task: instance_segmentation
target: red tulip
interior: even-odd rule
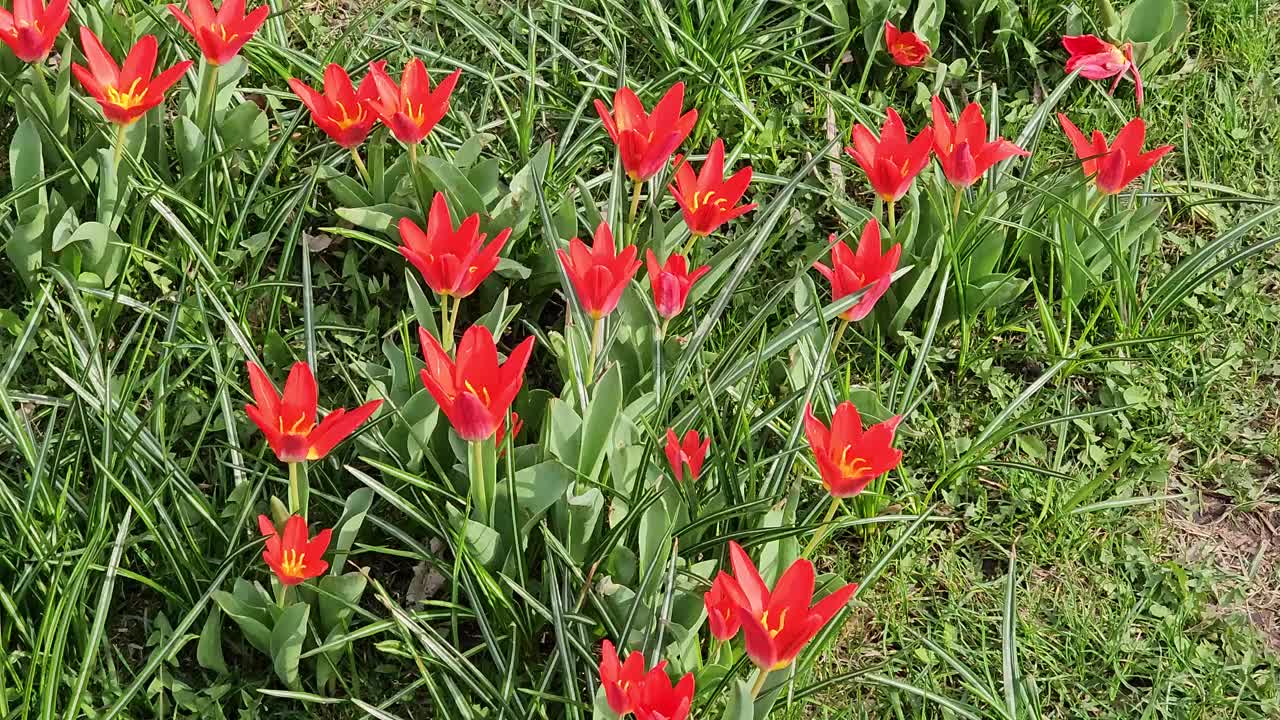
[[[845,605],[856,589],[856,584],[845,585],[811,607],[815,581],[814,567],[808,559],[799,558],[782,574],[772,591],[764,590],[758,573],[743,550],[731,541],[730,547],[750,568],[750,574],[758,584],[759,604],[740,605],[735,609],[744,634],[746,653],[757,666],[766,672],[786,668],[808,643]]]
[[[646,250],[646,263],[655,305],[660,316],[665,319],[670,319],[683,311],[693,284],[711,269],[705,265],[689,272],[686,258],[677,254],[670,255],[665,264],[660,266],[652,250]]]
[[[885,202],[894,202],[906,194],[915,178],[928,164],[933,142],[932,129],[925,127],[914,140],[909,140],[902,120],[893,108],[889,108],[879,138],[862,124],[856,124],[852,131],[852,146],[844,149],[861,166],[875,190]]]
[[[266,4],[245,15],[245,0],[223,0],[221,8],[215,13],[210,0],[187,0],[190,18],[175,4],[169,4],[168,9],[194,39],[208,62],[214,65],[222,65],[231,61],[260,28],[271,12]]]
[[[261,534],[266,538],[262,557],[283,585],[290,586],[299,584],[306,580],[323,575],[330,565],[322,559],[330,543],[331,529],[323,529],[309,540],[307,523],[300,515],[291,515],[286,522],[283,536],[279,535],[269,516],[260,515],[258,519]]]
[[[289,78],[288,83],[295,93],[308,109],[314,123],[341,147],[348,149],[357,147],[366,139],[377,119],[364,103],[376,93],[372,73],[366,73],[358,88],[354,88],[347,72],[338,64],[329,64],[324,73],[323,94],[314,90],[298,79]]]
[[[600,680],[609,706],[619,717],[634,712],[638,720],[686,720],[694,691],[693,673],[686,674],[674,688],[665,670],[666,662],[662,660],[646,672],[643,654],[632,650],[621,663],[614,646],[608,639],[602,642],[602,657],[599,667]]]
[[[1104,194],[1120,193],[1129,183],[1149,170],[1157,161],[1175,147],[1171,145],[1164,145],[1145,153],[1141,152],[1145,141],[1145,122],[1140,118],[1136,118],[1127,123],[1116,136],[1110,148],[1102,131],[1094,130],[1091,139],[1086,139],[1079,129],[1063,114],[1059,113],[1058,118],[1077,155],[1081,159],[1083,172],[1087,176],[1095,176],[1096,187]]]
[[[456,363],[445,352],[436,338],[419,327],[420,341],[423,347],[426,368],[420,372],[421,380],[461,438],[469,442],[482,441],[494,435],[503,424],[507,411],[523,384],[523,374],[533,348],[534,336],[527,337],[509,354],[505,363],[499,363],[492,333],[484,325],[474,325],[466,330],[458,346]]]
[[[375,92],[365,103],[387,126],[398,140],[407,145],[413,145],[422,141],[448,111],[450,96],[460,76],[461,68],[455,71],[439,83],[433,91],[424,65],[420,59],[414,58],[406,66],[399,85],[386,73],[381,64],[371,65],[370,72],[374,78]]]
[[[717,138],[707,155],[700,173],[695,173],[690,162],[682,162],[682,156],[676,156],[674,162],[677,167],[674,184],[669,186],[669,190],[681,208],[684,219],[694,237],[705,237],[722,224],[746,213],[758,206],[754,203],[734,207],[749,185],[752,175],[752,167],[746,166],[726,180],[723,176],[725,151],[723,141]]]
[[[903,417],[899,415],[863,430],[860,414],[852,402],[844,401],[837,406],[829,429],[814,416],[811,407],[806,407],[805,431],[818,465],[824,486],[833,497],[842,498],[857,495],[874,479],[897,467],[904,453],[892,446],[895,431]]]
[[[749,604],[737,580],[727,573],[720,572],[713,581],[709,592],[704,594],[704,601],[708,616],[708,623],[712,636],[719,641],[727,641],[736,636],[741,626],[736,607]],[[731,548],[736,547],[736,543],[731,543]]]
[[[633,91],[625,87],[619,89],[615,94],[612,114],[603,102],[597,99],[594,104],[607,132],[618,148],[623,166],[630,178],[636,182],[648,180],[659,171],[692,130],[697,118],[696,109],[682,115],[684,83],[675,83],[649,114]]]
[[[946,108],[938,97],[934,96],[932,100],[933,134],[933,149],[949,182],[959,189],[973,184],[993,165],[1015,155],[1024,157],[1030,154],[1015,144],[999,136],[992,142],[987,142],[988,132],[981,107],[976,103],[969,104],[960,115],[958,123],[953,124]]]
[[[918,66],[925,62],[930,54],[930,47],[914,32],[902,32],[893,23],[885,21],[885,45],[895,63],[901,66]]]
[[[495,435],[495,444],[499,451],[499,458],[505,450],[503,442],[508,432],[506,421],[498,425]],[[510,412],[511,418],[510,424],[511,428],[509,433],[513,442],[522,429],[524,424],[518,413],[514,412]]]
[[[350,412],[340,408],[331,412],[317,425],[315,421],[317,413],[318,387],[310,368],[305,362],[294,363],[285,385],[283,398],[277,393],[271,381],[257,364],[249,362],[247,366],[256,406],[251,404],[245,406],[246,414],[261,430],[280,461],[290,463],[321,459],[365,421],[380,407],[382,400],[374,400],[364,404]]]
[[[511,232],[509,228],[501,231],[488,245],[484,246],[487,235],[479,232],[479,213],[468,216],[455,230],[445,196],[438,191],[433,199],[428,218],[426,233],[409,218],[402,218],[398,226],[402,242],[399,250],[419,271],[428,285],[440,296],[463,298],[473,293],[478,286],[497,266],[500,253]]]
[[[1141,108],[1144,98],[1143,83],[1133,56],[1133,46],[1131,42],[1125,44],[1123,50],[1091,34],[1076,36],[1063,36],[1062,41],[1063,47],[1071,54],[1064,69],[1068,74],[1079,70],[1079,75],[1091,80],[1103,79],[1111,77],[1115,78],[1109,89],[1109,94],[1113,94],[1120,81],[1127,74],[1131,74],[1135,85],[1135,97],[1137,105]]]
[[[0,7],[0,38],[21,61],[29,63],[44,62],[53,48],[56,38],[69,18],[69,0],[52,0],[46,7],[43,0],[14,0],[12,13]]]
[[[636,258],[637,248],[630,244],[617,253],[613,235],[608,224],[602,221],[594,233],[591,250],[577,237],[571,239],[569,250],[558,249],[557,253],[564,269],[574,287],[583,308],[593,319],[598,320],[612,312],[616,307],[626,287],[641,264]]]
[[[666,444],[664,450],[676,480],[682,483],[684,466],[688,464],[690,477],[693,481],[698,479],[710,444],[710,435],[704,440],[700,440],[698,432],[693,429],[688,430],[682,440],[678,439],[674,429],[668,428],[666,436]]]
[[[182,61],[155,77],[151,77],[157,57],[157,41],[153,35],[142,36],[130,51],[121,68],[117,65],[91,30],[84,26],[80,28],[81,43],[89,68],[73,63],[72,71],[86,91],[101,105],[104,115],[109,122],[125,125],[130,124],[161,103],[165,93],[191,65],[191,61]]]
[[[833,302],[867,287],[857,303],[842,313],[841,317],[847,321],[857,321],[866,317],[879,299],[887,290],[892,280],[893,273],[897,268],[902,250],[901,244],[895,243],[887,253],[881,254],[881,237],[878,222],[873,218],[864,226],[856,254],[842,241],[837,242],[835,233],[830,235],[831,249],[831,267],[817,261],[813,265],[831,284]]]

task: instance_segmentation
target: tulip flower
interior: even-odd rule
[[[734,561],[736,578],[748,602],[734,608],[744,634],[746,654],[764,673],[785,668],[795,659],[805,646],[845,605],[856,589],[856,584],[845,585],[811,607],[815,583],[814,567],[809,560],[802,558],[796,560],[780,577],[772,590],[767,589],[755,566],[742,548],[731,540],[730,551]],[[763,685],[763,676],[756,687]]]
[[[1091,139],[1086,139],[1082,132],[1063,114],[1059,113],[1058,118],[1077,155],[1081,159],[1083,172],[1087,176],[1092,176],[1099,191],[1105,194],[1119,193],[1131,182],[1149,170],[1157,161],[1174,148],[1174,145],[1164,145],[1144,153],[1142,149],[1145,141],[1146,123],[1140,118],[1133,119],[1123,127],[1109,147],[1106,138],[1101,131],[1094,130]]]
[[[741,625],[736,608],[747,604],[747,600],[737,580],[727,573],[719,572],[712,582],[710,590],[704,594],[704,601],[708,616],[708,623],[712,636],[717,640],[722,642],[730,640],[737,635]],[[733,542],[731,548],[737,545]]]
[[[523,383],[523,374],[533,348],[534,336],[527,337],[509,354],[505,363],[499,363],[493,336],[486,326],[476,324],[466,330],[458,346],[456,362],[447,355],[436,338],[420,327],[419,336],[427,366],[419,373],[423,384],[439,405],[459,436],[469,442],[478,442],[492,437],[502,425],[507,412]]]
[[[590,249],[578,238],[572,238],[568,251],[558,249],[557,254],[584,310],[597,322],[615,309],[626,287],[642,263],[636,258],[637,248],[630,244],[618,252],[611,229],[607,223],[601,222],[593,235],[593,243]]]
[[[873,219],[866,222],[855,254],[844,242],[836,240],[836,234],[829,235],[829,242],[833,243],[831,250],[831,267],[817,261],[812,266],[831,283],[833,302],[866,288],[858,302],[839,316],[847,322],[857,321],[866,317],[890,286],[893,273],[897,268],[902,250],[901,244],[895,243],[886,254],[881,252],[881,237],[878,222]]]
[[[664,266],[659,264],[653,250],[646,250],[646,264],[655,306],[660,317],[668,321],[683,311],[693,284],[711,269],[705,265],[689,272],[686,257],[676,254],[669,256]]]
[[[1127,42],[1122,49],[1090,34],[1077,36],[1063,36],[1062,46],[1071,54],[1064,69],[1068,74],[1079,70],[1080,76],[1092,80],[1115,77],[1108,91],[1111,95],[1125,75],[1131,74],[1135,85],[1135,98],[1138,108],[1142,106],[1144,99],[1143,83],[1133,53],[1133,43]]]
[[[610,709],[620,717],[633,712],[638,720],[686,720],[694,691],[693,673],[688,673],[673,687],[665,669],[666,661],[660,661],[647,672],[642,652],[631,651],[621,663],[614,646],[608,639],[602,642],[602,657],[599,667],[600,680]]]
[[[366,106],[377,115],[399,141],[409,146],[413,150],[425,138],[448,111],[450,96],[460,76],[461,68],[455,71],[443,80],[432,90],[429,77],[421,59],[413,58],[406,66],[399,85],[394,81],[378,63],[370,67],[370,72],[374,77],[375,91],[371,97],[365,101]]]
[[[163,102],[164,94],[191,65],[192,61],[182,61],[152,78],[157,56],[157,41],[153,35],[142,36],[128,54],[122,67],[118,66],[93,32],[83,25],[80,29],[81,44],[88,63],[88,68],[72,62],[72,72],[84,88],[101,105],[106,120],[119,125],[129,125]]]
[[[960,115],[958,123],[953,123],[946,108],[938,97],[934,96],[932,100],[933,136],[933,149],[948,181],[957,189],[972,186],[991,166],[1012,156],[1029,156],[1028,152],[999,136],[993,141],[987,142],[988,132],[981,107],[976,103],[969,104]]]
[[[245,409],[247,415],[261,430],[280,461],[290,463],[321,459],[370,417],[380,407],[382,400],[373,400],[349,412],[341,408],[330,412],[317,426],[318,387],[308,363],[298,362],[293,365],[285,385],[283,397],[277,393],[271,381],[257,364],[249,362],[247,366],[252,390],[256,404],[246,404]]]
[[[651,178],[661,170],[673,153],[689,134],[697,120],[697,110],[691,110],[683,115],[684,83],[675,83],[655,106],[652,113],[647,113],[639,99],[631,89],[624,87],[615,92],[612,114],[602,100],[595,100],[594,104],[608,134],[618,148],[624,169],[633,182],[638,184]]]
[[[313,122],[337,144],[346,149],[354,149],[366,139],[377,119],[364,103],[376,93],[372,73],[367,73],[357,89],[344,69],[336,64],[329,64],[325,71],[323,81],[323,93],[318,92],[298,79],[288,78],[288,84],[310,112]]]
[[[245,15],[245,0],[223,0],[221,8],[215,12],[210,0],[188,0],[187,5],[190,15],[184,14],[177,4],[169,4],[168,9],[188,33],[192,35],[207,61],[214,66],[223,65],[231,61],[260,28],[269,15],[269,7],[264,4]]]
[[[893,447],[894,433],[903,416],[896,416],[863,430],[860,413],[852,402],[844,401],[837,406],[829,429],[813,415],[812,407],[806,407],[805,432],[818,465],[823,484],[833,498],[843,498],[857,495],[874,479],[897,467],[903,456],[903,452]]]
[[[889,206],[890,230],[893,231],[894,203],[908,192],[917,175],[927,166],[932,149],[933,137],[931,128],[924,128],[914,140],[909,140],[901,117],[890,107],[879,137],[861,124],[856,124],[852,130],[852,146],[845,148],[846,153],[856,161],[866,174],[874,190]]]
[[[309,579],[323,575],[330,565],[322,559],[330,543],[331,529],[322,529],[314,538],[308,539],[308,527],[303,517],[295,514],[288,518],[282,536],[267,515],[260,515],[258,519],[261,534],[266,538],[262,558],[277,577],[281,584],[287,587],[297,585]]]
[[[510,228],[502,230],[486,247],[486,234],[479,232],[479,213],[470,215],[455,229],[444,193],[437,192],[432,201],[425,232],[410,218],[402,218],[398,226],[402,243],[399,247],[400,253],[416,267],[429,287],[442,298],[454,297],[460,299],[472,294],[483,280],[495,269],[499,261],[499,255],[511,232]]]
[[[752,167],[746,166],[726,180],[723,176],[725,151],[723,141],[717,137],[707,155],[700,173],[695,173],[690,162],[682,162],[682,156],[677,156],[674,162],[677,167],[673,184],[669,186],[669,190],[681,209],[685,221],[694,237],[705,237],[722,224],[756,208],[758,204],[752,203],[734,207],[749,185],[752,175]]]
[[[930,48],[915,32],[901,32],[892,22],[885,21],[885,47],[897,65],[910,67],[921,65],[930,56]]]
[[[698,432],[693,429],[688,430],[681,441],[673,428],[668,428],[666,435],[666,444],[664,450],[676,480],[682,483],[684,465],[688,466],[691,480],[698,480],[710,443],[710,435],[704,440],[700,440]]]
[[[0,7],[0,38],[22,62],[39,64],[45,62],[53,47],[57,37],[69,18],[69,0],[53,0],[46,6],[43,0],[14,0],[12,13]]]

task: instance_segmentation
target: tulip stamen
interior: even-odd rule
[[[115,87],[109,86],[104,89],[109,102],[124,109],[132,108],[140,105],[143,103],[147,93],[147,88],[137,89],[142,80],[141,78],[136,78],[130,85],[128,91],[122,93]]]
[[[284,551],[281,563],[281,569],[284,574],[293,577],[305,577],[305,553],[300,553],[294,549],[289,549]]]

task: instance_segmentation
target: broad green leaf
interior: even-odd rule
[[[1124,10],[1125,23],[1123,39],[1137,43],[1154,43],[1173,28],[1175,13],[1175,0],[1138,0]]]
[[[581,494],[570,494],[567,499],[570,528],[568,549],[572,558],[580,563],[588,554],[604,505],[604,497],[599,489],[594,487]]]
[[[359,208],[339,208],[335,211],[342,219],[364,228],[387,234],[391,234],[401,218],[414,216],[414,212],[406,207],[394,204],[380,204],[372,206]]]
[[[349,495],[345,502],[342,515],[334,527],[333,559],[330,575],[342,575],[348,553],[353,545],[372,503],[373,493],[369,488],[358,488]]]
[[[221,629],[223,613],[215,611],[210,611],[207,616],[199,638],[196,654],[197,661],[201,667],[215,671],[222,675],[230,674],[223,655]]]
[[[734,683],[732,692],[729,697],[722,720],[755,720],[754,704],[752,697],[752,684],[747,679],[739,678]]]
[[[367,584],[367,579],[361,572],[350,572],[342,575],[326,575],[320,578],[317,592],[319,608],[319,624],[322,633],[327,634],[335,630],[345,628],[355,606],[357,606]],[[358,492],[372,492],[365,487]]]
[[[622,402],[622,381],[619,369],[614,365],[592,389],[591,399],[583,426],[577,466],[578,472],[582,477],[592,481],[596,479],[602,465],[606,446],[620,411]]]
[[[455,222],[462,217],[477,213],[484,214],[487,208],[479,192],[458,169],[443,159],[427,156],[419,159],[433,186],[446,191],[446,196],[449,200],[451,209],[458,209],[462,211],[454,213]]]
[[[222,611],[236,622],[248,642],[261,652],[269,655],[271,651],[271,631],[264,621],[268,619],[263,614],[256,612],[233,594],[222,591],[216,591],[213,595],[213,599]]]
[[[41,181],[45,178],[42,144],[37,128],[33,120],[29,118],[20,123],[12,138],[9,149],[9,168],[12,190],[18,190]],[[47,194],[44,186],[33,192],[27,193],[16,199],[14,205],[20,217],[24,211],[37,206],[46,206],[48,202]]]
[[[302,647],[305,640],[310,607],[306,602],[296,602],[288,607],[276,620],[270,636],[270,644],[269,651],[276,674],[285,685],[294,690],[300,689],[299,670],[299,663]]]

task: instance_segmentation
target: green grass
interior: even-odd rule
[[[77,291],[70,277],[50,277],[34,293],[6,275],[0,436],[0,647],[19,648],[0,657],[0,716],[362,717],[369,702],[400,718],[433,717],[459,681],[406,621],[368,592],[359,615],[385,630],[357,643],[330,706],[258,692],[279,687],[265,658],[245,649],[232,622],[222,622],[229,673],[201,669],[196,650],[213,591],[242,576],[262,579],[251,519],[268,495],[282,495],[285,476],[243,417],[245,357],[259,356],[275,369],[309,353],[318,356],[324,404],[351,406],[384,366],[394,369],[412,311],[399,258],[335,216],[339,201],[311,185],[315,164],[332,154],[282,91],[285,70],[305,65],[292,55],[255,42],[252,81],[275,103],[269,144],[226,164],[242,195],[207,197],[193,186],[151,197],[136,222],[128,298]],[[1150,334],[1176,336],[1068,367],[1007,419],[999,413],[1056,361],[1032,294],[976,318],[967,346],[954,325],[939,330],[916,393],[923,398],[903,430],[908,459],[883,490],[882,512],[934,512],[867,589],[812,675],[799,678],[782,718],[948,718],[925,690],[995,719],[1006,701],[1004,665],[1014,651],[1025,683],[1018,718],[1266,718],[1280,715],[1280,565],[1274,557],[1280,438],[1278,256],[1268,251],[1199,288]],[[478,130],[496,135],[491,151],[507,179],[552,139],[557,160],[542,190],[551,206],[572,195],[585,234],[588,199],[605,209],[611,159],[589,102],[624,81],[652,90],[684,78],[703,116],[690,148],[724,135],[758,171],[751,198],[773,197],[825,142],[828,107],[842,136],[892,102],[918,129],[935,77],[863,69],[861,36],[850,43],[856,63],[836,64],[824,2],[469,3],[443,0],[428,5],[340,6],[293,12],[275,32],[312,63],[328,55],[351,66],[411,47],[437,67],[463,66],[465,79],[433,150],[441,154]],[[1280,14],[1244,0],[1212,0],[1195,6],[1186,57],[1152,80],[1145,110],[1153,141],[1178,144],[1153,189],[1183,194],[1166,201],[1157,251],[1144,259],[1143,279],[1164,277],[1182,257],[1261,209],[1245,202],[1192,203],[1219,196],[1275,198],[1280,190]],[[844,192],[830,189],[826,162],[801,183],[781,223],[706,341],[694,377],[705,372],[760,315],[760,302],[803,271],[830,230],[852,228],[871,199],[856,165],[841,164]],[[826,338],[816,333],[735,386],[736,396],[698,399],[720,426],[714,448],[739,448],[743,472],[723,460],[725,477],[763,480],[787,438],[808,359]],[[1026,3],[1025,35],[1043,53],[1037,65],[1020,44],[970,57],[969,72],[941,83],[957,100],[989,98],[989,81],[998,82],[1003,134],[1015,135],[1060,77],[1059,36],[1067,9],[1056,3]],[[354,556],[402,607],[419,559],[451,560],[411,511],[380,499]],[[902,335],[847,342],[826,396],[867,390],[876,395],[911,371],[927,325],[922,311]],[[820,567],[860,578],[901,538],[905,523],[845,528],[823,548]],[[335,518],[356,482],[342,465],[386,451],[387,439],[371,431],[311,473],[321,514]],[[1130,108],[1127,84],[1110,105],[1098,85],[1080,85],[1064,101],[1074,119],[1114,131]],[[514,250],[547,288],[556,283],[536,214]],[[966,471],[955,463],[992,422],[1003,429],[1076,415],[997,443]],[[589,663],[550,639],[546,624],[523,648],[528,663]],[[770,411],[782,412],[756,439],[734,427],[742,407]],[[530,325],[557,327],[564,304],[544,298],[526,309]],[[777,333],[803,290],[785,293],[755,332]],[[311,286],[302,287],[301,241],[317,234],[335,242],[306,256]],[[444,597],[427,626],[449,634],[453,599]],[[1060,159],[1067,146],[1050,125],[1037,151]],[[539,693],[570,694],[572,683],[548,670]],[[947,37],[939,49],[953,60],[970,51],[962,37]],[[491,654],[468,636],[467,660],[483,665]],[[425,513],[438,496],[401,487]],[[745,237],[742,233],[709,241],[712,254]],[[591,178],[589,199],[575,194],[574,176]],[[1121,331],[1105,319],[1093,345]],[[0,114],[0,138],[16,124]]]

